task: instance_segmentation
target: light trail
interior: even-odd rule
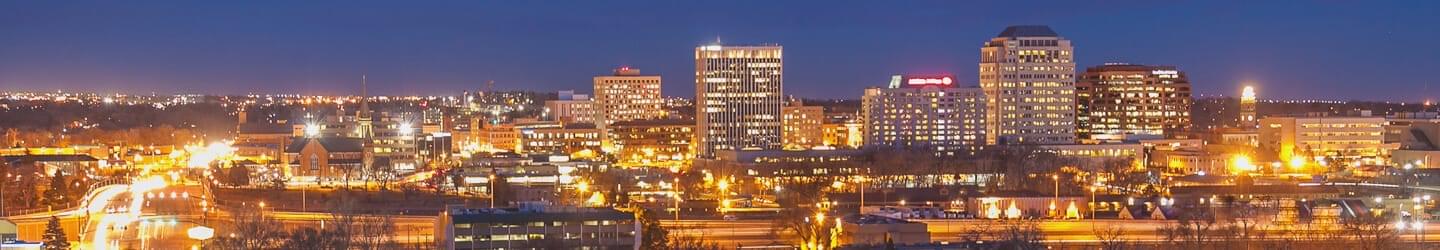
[[[91,200],[90,211],[101,211],[103,214],[97,223],[91,243],[91,247],[95,249],[112,249],[116,247],[110,243],[109,236],[112,227],[128,225],[139,219],[144,203],[144,193],[157,189],[164,188],[167,184],[162,177],[150,177],[130,185],[126,188],[118,188],[113,191],[107,190],[96,196],[96,200]],[[104,212],[114,198],[125,192],[130,193],[130,206],[126,208],[126,213],[120,214],[113,214]]]

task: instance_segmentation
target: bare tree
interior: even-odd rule
[[[1095,237],[1100,243],[1100,249],[1105,250],[1122,250],[1130,248],[1130,243],[1124,239],[1126,232],[1120,226],[1112,224],[1104,228],[1092,228],[1092,231]]]
[[[213,245],[216,249],[226,250],[231,249],[239,250],[258,249],[274,249],[279,248],[287,236],[280,222],[263,214],[259,210],[239,209],[231,214],[232,224],[231,234],[219,236]]]
[[[1395,243],[1400,239],[1397,230],[1390,225],[1383,217],[1371,215],[1363,215],[1347,219],[1342,221],[1341,228],[1346,232],[1354,237],[1357,245],[1355,249],[1375,250],[1382,249],[1393,249],[1398,247]]]
[[[321,235],[326,237],[325,241],[331,242],[343,249],[390,249],[397,246],[394,236],[396,227],[392,216],[385,214],[367,214],[359,210],[354,199],[348,195],[342,195],[332,207],[331,217],[327,222],[329,226]]]
[[[778,235],[785,232],[794,233],[802,242],[829,245],[829,230],[835,226],[833,220],[818,218],[814,215],[824,213],[817,205],[822,201],[825,185],[819,182],[788,183],[782,188],[787,191],[776,199],[782,209],[772,222],[774,226],[772,234]]]
[[[1044,238],[1043,232],[1039,229],[1037,220],[1008,220],[1004,225],[998,236],[1000,246],[997,246],[1001,249],[1034,250],[1043,249],[1047,249],[1043,242]]]

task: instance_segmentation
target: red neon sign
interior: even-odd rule
[[[906,79],[906,84],[910,86],[914,86],[918,87],[921,86],[932,85],[949,86],[953,84],[953,79],[949,76],[940,76],[938,77],[910,77]]]

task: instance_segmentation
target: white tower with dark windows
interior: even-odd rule
[[[695,49],[696,67],[696,110],[698,149],[698,157],[713,158],[716,150],[767,149],[781,149],[782,113],[781,109],[785,102],[783,95],[783,70],[782,47],[777,45],[733,46],[722,45],[718,44],[700,46]]]

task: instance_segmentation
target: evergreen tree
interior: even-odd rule
[[[232,186],[244,186],[249,185],[250,177],[250,172],[248,167],[242,166],[236,166],[230,167],[226,177],[228,184]]]
[[[47,204],[58,208],[67,205],[67,196],[68,184],[66,176],[60,171],[56,171],[54,175],[51,177],[50,181],[49,189],[43,193],[43,198]]]
[[[45,250],[66,250],[70,248],[70,243],[67,241],[65,232],[61,226],[58,217],[52,216],[48,222],[42,239]]]
[[[668,236],[668,230],[662,227],[659,221],[653,215],[648,213],[646,209],[641,208],[635,210],[635,215],[642,228],[641,235],[641,249],[667,249],[671,242]]]
[[[516,194],[514,188],[508,183],[508,179],[504,175],[496,174],[492,185],[495,190],[491,190],[492,194],[492,198],[497,207],[502,207],[507,206],[511,203],[516,201]]]

